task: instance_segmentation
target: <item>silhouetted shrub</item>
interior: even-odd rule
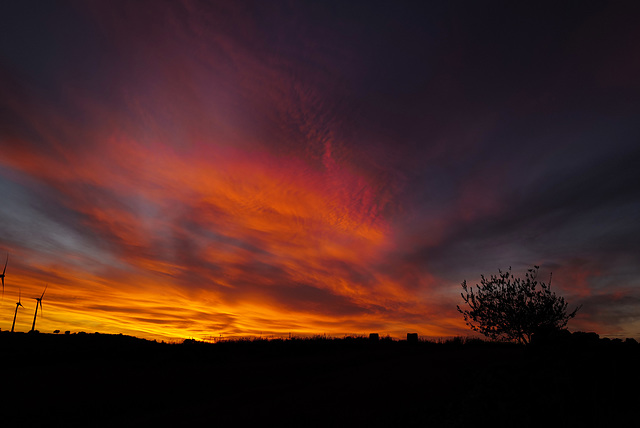
[[[443,339],[439,340],[439,343],[442,344],[450,346],[462,346],[465,342],[465,338],[464,338],[460,336],[456,336],[452,338]]]
[[[566,329],[554,329],[550,330],[540,330],[534,333],[531,339],[531,343],[537,345],[555,345],[566,344],[570,342],[571,338],[571,333]]]
[[[563,298],[550,291],[550,283],[538,282],[536,278],[539,267],[535,266],[525,274],[525,279],[515,278],[511,272],[511,268],[505,272],[499,270],[499,275],[491,275],[489,279],[481,274],[481,284],[476,286],[476,291],[471,287],[467,286],[466,280],[461,283],[464,292],[460,294],[470,309],[463,310],[457,305],[457,309],[464,317],[465,321],[470,328],[492,339],[503,339],[525,343],[530,343],[534,334],[544,337],[565,327],[570,318],[574,317],[579,308],[568,314],[567,309],[568,305]]]
[[[599,343],[600,339],[598,334],[594,332],[585,332],[577,331],[572,334],[571,339],[571,343],[579,345],[595,345]]]

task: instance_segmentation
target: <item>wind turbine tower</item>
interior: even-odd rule
[[[42,315],[42,300],[48,286],[47,284],[40,298],[33,298],[37,301],[34,316],[31,332],[35,331],[35,326],[38,309],[38,305],[40,306],[41,312],[41,317]]]
[[[15,307],[14,317],[11,330],[12,334],[14,331],[15,324],[17,313],[18,307],[23,307],[23,305],[21,303],[21,292],[19,292],[19,302],[16,303],[16,309]]]
[[[2,274],[0,274],[0,278],[2,283],[2,296],[4,295],[4,291],[5,279],[6,269],[8,261],[8,257],[9,255],[7,252],[7,256],[5,262],[4,268]]]

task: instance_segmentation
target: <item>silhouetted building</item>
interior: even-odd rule
[[[379,339],[379,334],[377,333],[370,333],[369,338],[370,340],[374,341],[378,341]]]
[[[407,341],[413,343],[414,343],[418,342],[418,333],[407,333]]]

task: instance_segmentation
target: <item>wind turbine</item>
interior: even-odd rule
[[[16,303],[16,309],[15,309],[13,322],[11,330],[12,334],[14,331],[15,324],[17,313],[18,307],[23,307],[23,305],[21,303],[21,291],[19,291],[19,302]]]
[[[38,310],[38,304],[40,307],[41,311],[42,311],[42,300],[48,286],[48,284],[47,284],[40,298],[33,298],[37,301],[36,306],[31,332],[33,332],[35,329],[36,318]],[[41,316],[42,316],[42,312],[41,312]]]
[[[4,294],[4,284],[6,269],[8,261],[8,257],[9,255],[7,252],[7,257],[5,263],[4,269],[1,275],[0,276],[2,283],[2,297]]]

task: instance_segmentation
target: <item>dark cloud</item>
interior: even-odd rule
[[[292,284],[287,286],[282,286],[270,287],[268,292],[269,299],[274,299],[276,304],[282,309],[297,312],[321,314],[331,317],[345,317],[366,315],[370,310],[354,303],[347,297],[334,294],[329,291],[302,284]]]
[[[636,337],[640,330],[640,296],[636,290],[633,290],[631,295],[609,294],[598,294],[591,296],[583,301],[582,316],[589,320],[591,327],[599,325],[607,325],[611,331],[612,335],[626,337]]]

